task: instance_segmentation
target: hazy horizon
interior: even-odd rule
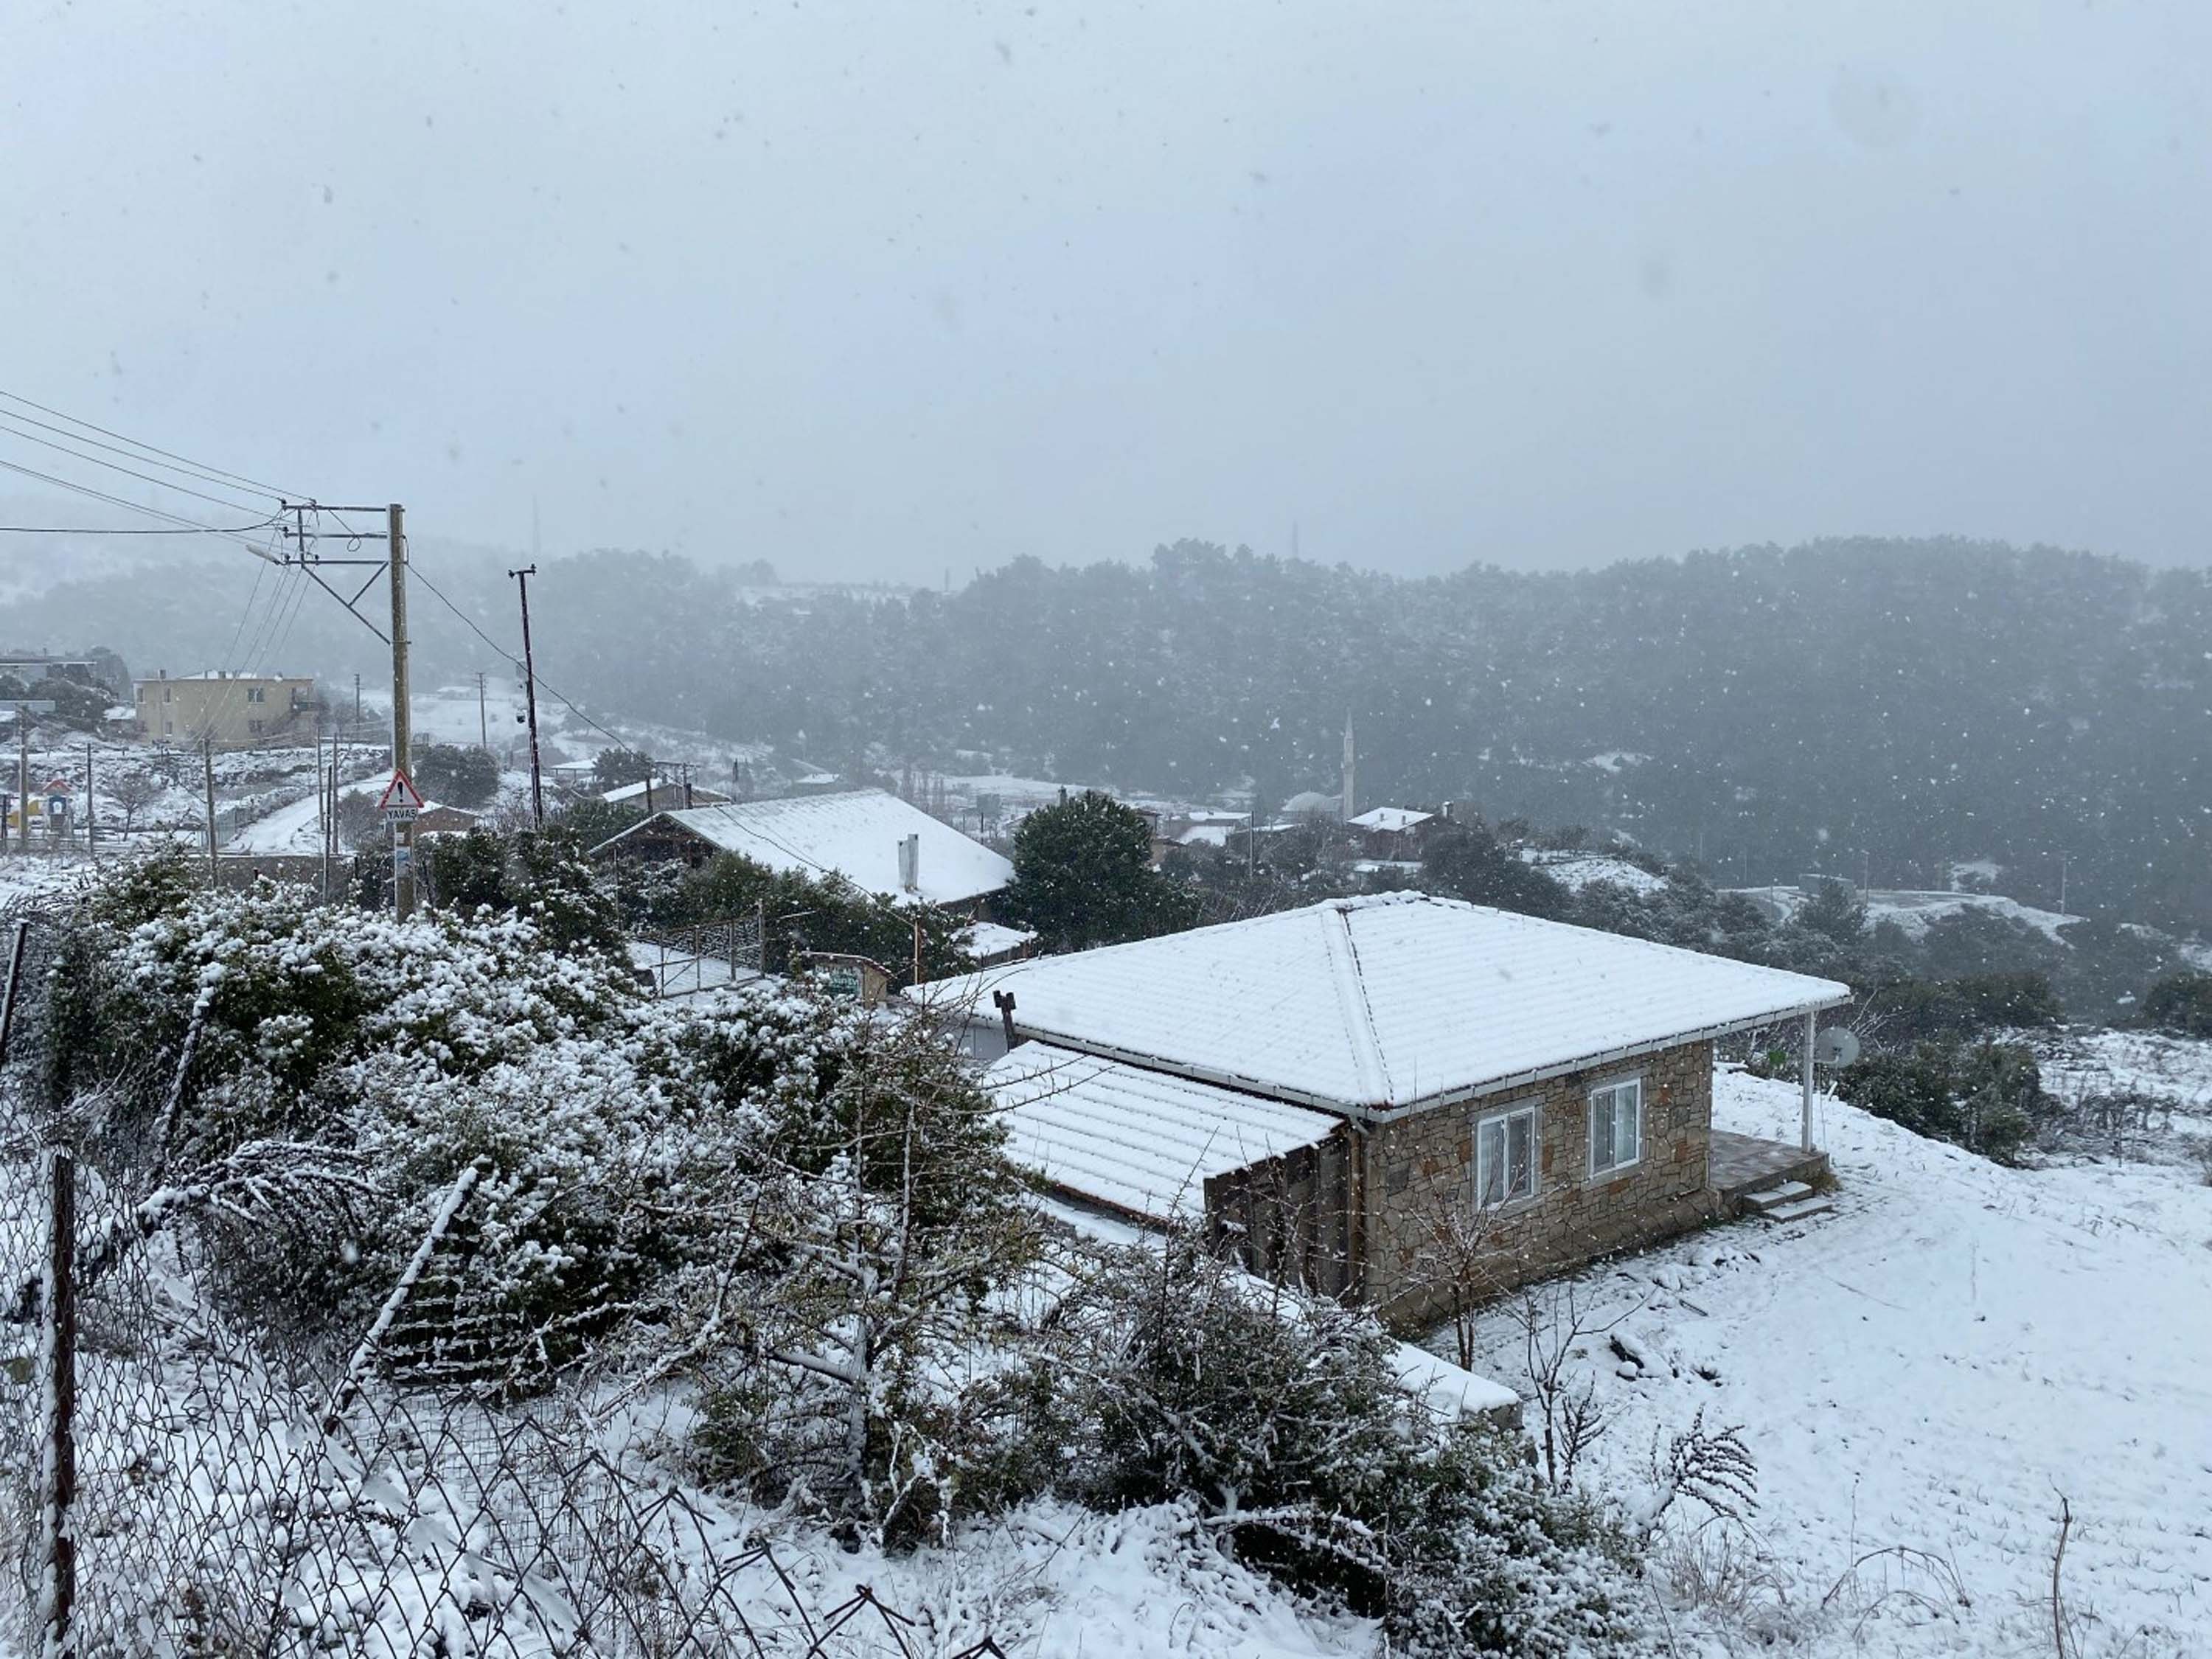
[[[417,536],[526,549],[536,510],[547,554],[611,545],[774,563],[785,577],[935,583],[1030,552],[1054,563],[1133,559],[1184,536],[1414,575],[1483,563],[1553,569],[1826,536],[1955,534],[2195,564],[2212,551],[2212,505],[2194,488],[2207,407],[2205,82],[2212,14],[2183,6],[1877,3],[1829,16],[1726,3],[1364,9],[1310,3],[1088,11],[1033,6],[735,14],[688,0],[631,14],[403,3],[364,15],[185,14],[131,0],[100,17],[53,8],[15,30],[5,264],[16,324],[0,387],[222,467],[332,500],[406,501]],[[0,455],[53,464],[1,432]]]

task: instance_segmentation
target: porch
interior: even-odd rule
[[[1723,1217],[1759,1212],[1778,1219],[1793,1219],[1809,1211],[1783,1213],[1833,1184],[1830,1162],[1826,1152],[1717,1128],[1711,1129],[1708,1160],[1708,1188],[1713,1195],[1715,1212]]]

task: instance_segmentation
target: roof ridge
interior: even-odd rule
[[[1323,917],[1323,940],[1334,969],[1340,1005],[1344,1010],[1352,1055],[1364,1090],[1373,1097],[1367,1104],[1386,1107],[1395,1103],[1393,1085],[1366,986],[1364,970],[1351,927],[1351,906],[1329,906]],[[1338,951],[1333,921],[1342,935],[1342,954]]]

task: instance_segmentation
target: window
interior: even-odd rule
[[[1477,1207],[1487,1209],[1534,1197],[1538,1160],[1535,1107],[1529,1104],[1479,1118],[1475,1134]]]
[[[249,726],[251,733],[258,734],[264,732],[265,726],[265,722],[258,718],[249,720]]]
[[[253,687],[247,690],[248,702],[259,703],[265,702],[266,698],[265,688]]]
[[[1633,1079],[1610,1084],[1592,1091],[1589,1096],[1590,1139],[1590,1172],[1594,1176],[1633,1165],[1641,1159],[1641,1082]]]

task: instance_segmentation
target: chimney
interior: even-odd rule
[[[904,836],[898,843],[898,860],[899,879],[902,890],[911,893],[918,890],[919,870],[919,832]]]
[[[1014,1019],[1015,997],[1012,991],[994,990],[993,994],[994,1003],[1000,1011],[1005,1042],[1008,1053],[1019,1045],[1019,1040],[1017,1036]]]

